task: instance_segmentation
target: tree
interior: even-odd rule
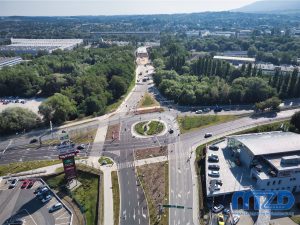
[[[0,133],[4,133],[19,132],[37,127],[40,124],[41,120],[38,116],[38,115],[31,111],[27,109],[19,107],[14,107],[12,108],[8,108],[4,110],[0,113]]]
[[[68,97],[63,95],[59,93],[56,93],[56,94],[50,97],[39,106],[39,113],[43,115],[45,120],[47,121],[51,121],[55,123],[61,123],[68,120],[73,116],[75,116],[76,112],[77,112],[75,104],[71,101],[70,101]]]
[[[266,109],[275,110],[279,110],[279,107],[282,102],[278,97],[273,97],[271,98],[270,98],[264,101],[257,103],[256,104],[256,109],[260,110],[261,111],[265,111]]]
[[[98,115],[102,115],[105,111],[106,107],[106,99],[101,97],[102,96],[90,96],[81,104],[83,104],[82,108],[84,108],[86,116],[87,115],[91,115],[95,113]]]
[[[246,54],[250,57],[254,57],[257,53],[258,51],[256,47],[254,46],[252,46],[248,48],[248,53]]]
[[[300,112],[296,112],[292,117],[291,120],[291,124],[295,126],[298,130],[299,132],[300,130]]]
[[[109,84],[109,86],[114,98],[117,99],[122,96],[122,95],[126,93],[127,87],[127,85],[125,81],[122,77],[117,76],[113,76]]]

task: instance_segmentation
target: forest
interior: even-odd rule
[[[261,102],[273,97],[287,98],[300,97],[300,78],[299,71],[296,69],[291,73],[284,76],[279,71],[275,71],[273,75],[266,75],[253,64],[244,65],[240,68],[236,68],[225,61],[213,60],[211,56],[200,57],[198,60],[190,61],[188,59],[189,53],[185,45],[180,40],[170,37],[168,42],[162,42],[160,48],[152,49],[150,55],[157,70],[154,76],[154,81],[160,90],[165,96],[179,104],[186,105],[204,105],[227,104],[251,104]]]
[[[105,113],[107,106],[117,101],[121,96],[125,94],[132,82],[135,74],[134,51],[133,47],[112,47],[103,49],[95,48],[87,49],[81,48],[71,51],[56,51],[52,54],[39,57],[32,60],[13,67],[7,67],[0,70],[0,97],[9,96],[28,97],[49,97],[40,107],[40,112],[44,115],[46,119],[54,119],[54,122],[61,122],[79,117],[91,115],[100,115]],[[53,115],[55,110],[56,115]]]

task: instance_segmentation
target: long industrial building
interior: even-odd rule
[[[4,46],[0,46],[0,51],[3,52],[13,52],[17,54],[36,54],[40,51],[45,51],[49,53],[51,53],[55,50],[59,49],[64,50],[71,50],[80,45],[83,43],[83,39],[19,39],[11,38],[11,44],[9,45]]]
[[[23,61],[21,57],[0,57],[0,69],[6,66],[11,66],[16,65],[22,62]]]

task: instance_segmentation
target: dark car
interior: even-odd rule
[[[218,157],[210,156],[208,158],[209,163],[210,162],[219,162],[219,158]]]
[[[220,112],[224,109],[221,107],[216,107],[214,110],[214,112]]]
[[[205,133],[204,138],[207,138],[212,137],[212,133]]]
[[[34,180],[30,180],[26,188],[29,189],[32,187],[35,182]]]
[[[32,144],[38,142],[38,140],[34,138],[35,139],[30,140],[30,142],[28,143]]]
[[[224,206],[220,204],[218,204],[212,207],[212,211],[215,213],[217,213],[221,212],[224,208]]]
[[[219,170],[220,168],[220,166],[218,165],[210,165],[209,164],[208,169],[213,170]]]
[[[41,190],[47,186],[39,186],[34,192],[34,194],[36,194]]]
[[[223,184],[222,180],[218,179],[212,179],[211,181],[210,179],[210,184],[214,184],[212,183],[217,184],[222,186]]]
[[[82,144],[78,146],[77,147],[78,150],[82,150],[85,149],[85,145],[83,144]]]
[[[169,132],[171,134],[175,133],[174,132],[173,129],[170,129]]]
[[[219,147],[215,145],[210,145],[209,148],[210,150],[214,150],[215,151],[219,150]]]

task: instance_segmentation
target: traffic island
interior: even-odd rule
[[[161,162],[159,163],[148,164],[141,166],[137,167],[137,171],[139,180],[144,190],[145,195],[147,200],[147,204],[149,209],[150,225],[168,225],[168,218],[169,212],[168,208],[163,207],[168,204],[169,200],[169,173],[168,162]]]
[[[148,121],[144,121],[136,123],[131,127],[133,127],[132,132],[134,136],[141,137],[147,137],[164,135],[165,134],[167,130],[166,127],[166,123],[162,121],[158,120],[152,120]]]

